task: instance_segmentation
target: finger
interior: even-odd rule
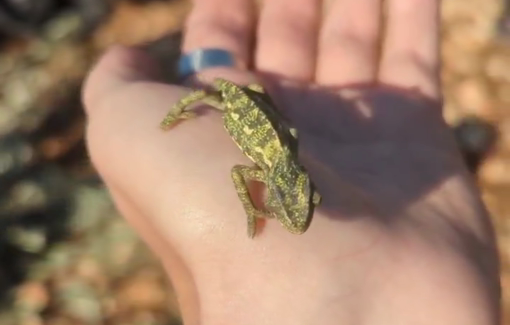
[[[316,75],[317,83],[325,85],[335,85],[365,83],[374,81],[376,76],[380,32],[381,0],[330,0],[327,4],[327,15],[324,19],[319,40],[318,64]]]
[[[193,8],[187,20],[183,43],[183,54],[201,48],[219,48],[231,52],[240,68],[245,68],[250,64],[251,56],[251,47],[255,17],[253,7],[254,6],[251,0],[193,0]]]
[[[308,81],[313,80],[316,60],[316,42],[319,26],[321,7],[321,1],[315,0],[268,0],[263,3],[262,11],[260,15],[255,63],[256,69],[262,71],[283,76],[300,81]]]
[[[384,42],[379,77],[380,82],[389,84],[393,86],[408,88],[416,88],[426,95],[437,97],[439,93],[439,52],[440,0],[389,0],[387,4],[387,34]]]
[[[138,49],[119,46],[115,46],[108,50],[100,59],[93,69],[91,70],[84,83],[83,92],[82,97],[86,111],[98,106],[97,103],[103,100],[104,97],[109,96],[116,90],[134,81],[147,80],[154,78],[158,72],[157,63],[144,52]]]

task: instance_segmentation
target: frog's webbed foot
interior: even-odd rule
[[[170,128],[179,120],[189,119],[195,117],[196,113],[192,111],[186,110],[189,106],[199,101],[203,101],[212,106],[216,107],[221,106],[219,102],[220,99],[217,93],[208,92],[205,90],[195,90],[179,100],[178,102],[174,104],[163,120],[160,124],[161,128],[166,129]]]
[[[265,183],[266,179],[263,170],[257,167],[252,167],[241,165],[236,165],[231,169],[231,174],[236,190],[246,212],[248,219],[248,236],[253,239],[256,229],[256,222],[257,218],[273,218],[271,212],[261,209],[257,209],[254,205],[249,192],[247,184],[247,181],[257,181]]]

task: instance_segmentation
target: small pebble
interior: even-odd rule
[[[483,81],[478,78],[467,78],[458,84],[455,91],[455,97],[458,102],[459,106],[463,108],[464,114],[470,115],[483,116],[489,115],[492,102],[492,97],[488,85]]]
[[[162,283],[161,274],[152,270],[148,269],[140,272],[130,277],[118,288],[117,293],[118,304],[124,308],[128,309],[137,308],[157,310],[162,310],[167,308],[167,295],[168,287]]]
[[[46,247],[47,241],[47,237],[45,229],[20,227],[11,227],[7,229],[7,241],[12,244],[16,247],[25,252],[34,254],[42,252]]]
[[[18,325],[45,325],[45,323],[40,315],[24,315],[19,317],[19,321]]]
[[[50,296],[48,290],[44,284],[45,283],[39,282],[31,281],[24,283],[16,289],[15,297],[15,304],[16,308],[25,311],[31,312],[38,313],[47,307],[50,300]]]
[[[8,217],[20,216],[29,212],[46,207],[48,202],[48,197],[46,191],[37,183],[30,180],[24,180],[17,183],[0,197],[0,215]]]
[[[11,135],[10,137],[6,137],[0,138],[0,176],[3,176],[11,170],[28,164],[34,160],[35,156],[34,148],[30,142],[26,139],[20,136],[16,137]]]
[[[53,246],[47,254],[46,253],[45,262],[54,270],[63,269],[67,269],[75,260],[75,258],[79,251],[79,248],[69,244],[61,243],[63,244]]]
[[[510,83],[510,48],[507,53],[503,53],[499,52],[489,55],[485,63],[485,72],[489,78],[493,79],[494,81],[498,81],[502,83]]]
[[[26,53],[29,59],[35,63],[43,63],[51,57],[52,51],[52,47],[50,43],[41,39],[34,39],[29,45],[27,49]]]
[[[106,190],[100,188],[85,186],[79,186],[73,194],[74,200],[73,218],[71,218],[69,227],[70,227],[73,233],[83,233],[90,230],[95,227],[107,217],[111,217],[115,215],[114,207]]]
[[[0,54],[0,77],[9,73],[14,69],[15,65],[15,61],[13,56],[4,55]]]
[[[3,94],[4,94],[3,101],[5,106],[18,112],[24,112],[30,109],[34,103],[34,92],[25,81],[23,76],[18,76],[17,79],[11,79],[10,82],[4,85]]]
[[[47,39],[53,42],[61,41],[67,38],[72,38],[79,31],[82,26],[82,18],[77,14],[73,12],[70,12],[57,17],[49,22],[44,28],[44,34]]]
[[[82,279],[93,286],[96,290],[103,293],[107,291],[109,284],[109,280],[108,276],[102,266],[98,262],[98,261],[91,256],[86,255],[79,258],[74,264],[74,275]]]
[[[19,128],[20,122],[19,115],[9,108],[5,106],[2,106],[2,103],[0,103],[0,138],[7,136],[12,133]]]
[[[454,127],[454,133],[459,147],[464,156],[465,161],[471,171],[476,172],[480,164],[493,149],[497,140],[498,134],[495,126],[481,119],[470,117],[462,120],[459,124]]]
[[[489,157],[481,166],[478,172],[480,179],[484,182],[491,185],[504,186],[510,186],[510,159],[501,157]]]
[[[83,323],[92,325],[101,324],[102,320],[102,311],[98,295],[91,286],[87,284],[79,278],[68,278],[58,283],[55,294],[60,306],[64,313],[83,322]]]
[[[481,68],[482,62],[483,62],[480,58],[480,56],[470,53],[466,53],[462,55],[459,55],[460,50],[458,48],[447,42],[443,47],[442,59],[443,59],[448,70],[448,74],[444,79],[455,76],[455,78],[472,76],[478,73]]]

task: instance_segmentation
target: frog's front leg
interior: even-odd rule
[[[196,102],[202,100],[208,96],[207,92],[204,90],[197,90],[190,93],[186,96],[182,98],[172,106],[172,107],[163,120],[160,124],[161,128],[165,129],[169,129],[178,120],[183,119],[187,119],[191,118],[195,116],[194,112],[188,111],[184,111],[187,107]]]
[[[241,165],[235,165],[231,171],[231,175],[240,200],[242,203],[248,218],[248,236],[253,239],[256,229],[256,222],[257,218],[272,218],[272,213],[266,210],[258,209],[255,207],[250,195],[247,184],[247,181],[257,181],[266,183],[266,178],[263,170],[256,166],[252,167]]]
[[[195,117],[197,115],[191,111],[186,111],[186,108],[198,101],[202,101],[216,108],[220,109],[221,104],[220,103],[221,99],[218,93],[213,92],[209,92],[205,90],[195,90],[179,100],[178,102],[174,104],[161,123],[161,128],[166,129],[172,127],[174,123],[178,120],[187,119]]]

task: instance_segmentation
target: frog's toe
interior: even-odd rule
[[[174,124],[176,119],[174,118],[166,118],[165,120],[160,123],[160,125],[161,129],[166,130],[171,128]]]
[[[256,83],[247,85],[247,88],[252,90],[256,92],[263,93],[265,93],[265,90],[262,85],[258,84],[254,84]]]
[[[248,222],[247,233],[249,238],[254,238],[256,233],[256,217],[254,216],[248,216]]]
[[[321,195],[319,193],[315,192],[314,193],[312,199],[312,200],[314,204],[315,205],[319,205],[321,203],[322,199]]]
[[[179,118],[178,116],[168,116],[160,123],[160,127],[164,130],[165,130],[172,128]]]
[[[180,114],[178,118],[181,119],[190,119],[196,117],[196,113],[192,111],[185,111]]]
[[[169,115],[162,121],[160,125],[162,129],[167,130],[165,129],[170,129],[176,123],[180,120],[183,120],[190,119],[196,116],[196,113],[195,113],[191,111],[186,111],[184,112],[179,113],[181,114],[173,115]]]

